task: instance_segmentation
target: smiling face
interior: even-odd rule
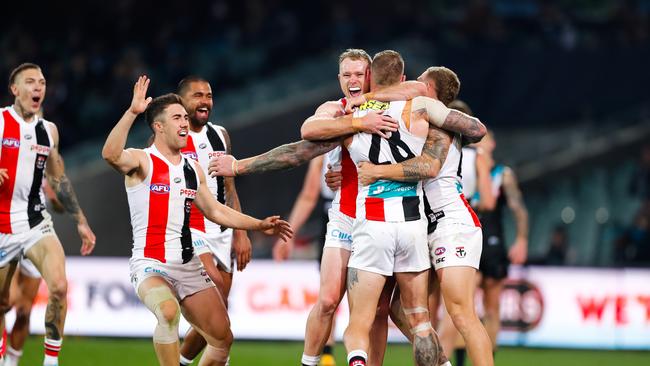
[[[28,119],[38,113],[41,108],[45,96],[46,86],[46,81],[40,69],[36,68],[29,68],[19,72],[10,86],[11,91],[15,98],[15,106],[23,113],[23,118]]]
[[[181,96],[184,106],[187,111],[193,129],[196,128],[200,130],[208,121],[210,113],[213,107],[213,100],[211,88],[209,83],[204,81],[195,81],[189,83],[189,84]]]
[[[189,117],[184,107],[180,104],[169,104],[159,115],[154,121],[153,124],[154,131],[171,150],[179,150],[183,148],[187,145],[187,140],[189,125]]]
[[[363,59],[344,58],[340,63],[338,77],[342,91],[347,98],[358,96],[369,91],[369,76],[368,71],[369,65],[367,61]]]

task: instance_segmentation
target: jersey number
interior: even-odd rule
[[[391,132],[391,136],[388,140],[392,156],[397,164],[412,158],[416,156],[410,149],[406,143],[400,139],[400,135],[399,131]],[[372,135],[371,145],[369,152],[369,159],[374,164],[391,164],[390,161],[379,162],[379,156],[382,138],[378,135]],[[404,152],[407,155],[403,155]]]

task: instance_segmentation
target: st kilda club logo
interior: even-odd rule
[[[456,247],[456,251],[455,252],[457,257],[461,258],[465,258],[467,253],[464,248],[464,246],[458,246],[460,247]]]

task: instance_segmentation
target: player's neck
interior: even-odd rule
[[[31,122],[34,118],[35,114],[31,113],[30,112],[23,109],[19,103],[15,102],[13,105],[13,108],[20,117],[26,122]]]
[[[174,149],[167,144],[156,139],[154,142],[154,145],[159,152],[170,162],[175,165],[179,164],[181,161],[181,154],[180,149]]]
[[[204,126],[198,123],[193,123],[195,122],[190,121],[190,129],[192,132],[199,133],[201,132]]]

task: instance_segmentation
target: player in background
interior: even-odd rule
[[[221,293],[223,299],[227,306],[233,278],[233,259],[237,259],[237,268],[242,271],[251,259],[251,244],[246,232],[242,230],[235,230],[217,225],[208,220],[193,205],[190,220],[190,228],[195,249],[208,273]],[[231,153],[231,145],[229,135],[224,127],[208,122],[213,105],[213,96],[210,84],[207,80],[194,76],[188,76],[179,82],[177,91],[189,116],[190,127],[187,144],[181,151],[184,156],[198,162],[206,176],[209,162],[212,157]],[[206,178],[209,190],[219,202],[241,212],[241,208],[233,178]],[[180,350],[181,354],[180,365],[189,365],[205,346],[206,342],[197,331],[191,328],[186,335]]]
[[[67,281],[65,273],[65,255],[61,244],[53,228],[51,218],[45,209],[45,200],[40,188],[44,176],[67,212],[71,215],[77,224],[77,230],[82,240],[81,255],[89,255],[94,248],[96,239],[78,202],[70,181],[65,174],[64,166],[59,150],[59,133],[55,124],[38,117],[46,93],[46,82],[40,67],[31,63],[23,63],[11,72],[8,87],[15,98],[14,104],[1,110],[0,125],[3,143],[0,155],[0,249],[7,254],[0,260],[0,288],[9,287],[15,266],[7,264],[16,259],[21,253],[35,265],[48,287],[48,303],[45,316],[45,346],[44,365],[58,365],[58,355],[62,345],[63,331],[67,307]]]
[[[190,323],[206,340],[208,345],[200,361],[201,365],[225,365],[232,342],[229,320],[224,302],[194,251],[189,223],[192,204],[196,205],[204,216],[222,226],[245,230],[258,230],[270,235],[289,238],[292,233],[288,223],[274,216],[261,221],[238,212],[218,202],[207,187],[204,174],[196,162],[183,156],[180,150],[187,145],[189,118],[178,95],[168,94],[155,99],[145,97],[150,80],[143,76],[135,83],[132,104],[109,134],[101,155],[112,167],[125,176],[125,183],[131,214],[134,237],[133,253],[130,262],[132,282],[139,298],[155,316],[158,322],[153,335],[155,350],[160,364],[174,366],[179,364],[178,324],[181,312]],[[146,111],[145,118],[154,133],[154,144],[146,149],[125,149],[128,133],[137,116]]]

